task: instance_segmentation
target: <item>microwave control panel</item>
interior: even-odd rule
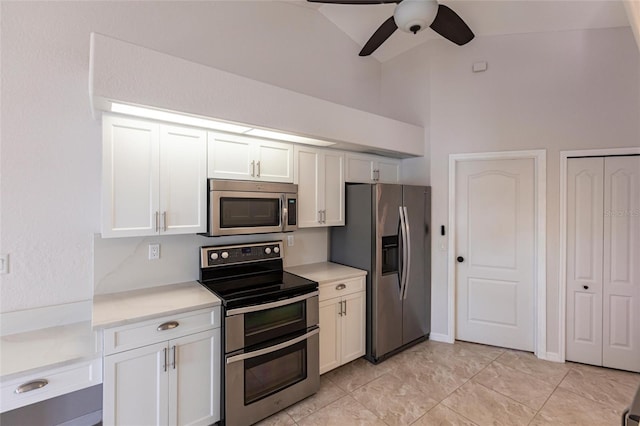
[[[245,263],[271,259],[283,258],[283,245],[281,241],[273,242],[249,244],[229,246],[214,246],[201,248],[201,266],[202,268],[233,264]]]

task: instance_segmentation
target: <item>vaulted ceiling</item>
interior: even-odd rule
[[[440,2],[450,7],[460,15],[478,37],[523,33],[546,32],[630,26],[622,0],[488,0],[443,0]],[[319,4],[303,2],[305,6],[315,9],[336,25],[338,29],[344,32],[360,46],[364,45],[369,38],[385,19],[393,15],[395,4],[353,5]],[[384,62],[404,52],[430,40],[442,38],[432,30],[425,30],[415,35],[397,31],[372,55],[380,61]]]

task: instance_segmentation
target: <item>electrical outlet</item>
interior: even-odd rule
[[[148,257],[149,260],[156,260],[160,258],[160,245],[158,244],[149,244],[149,248]]]
[[[9,254],[0,254],[0,274],[8,274],[9,272]]]
[[[287,246],[292,247],[290,246],[294,246],[294,236],[292,235],[288,235],[287,238]]]

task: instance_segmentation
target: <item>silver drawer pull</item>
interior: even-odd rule
[[[36,380],[20,385],[15,391],[16,394],[20,394],[42,388],[48,384],[48,381],[44,379],[38,379],[40,380]]]
[[[342,290],[346,288],[346,284],[342,283],[342,284],[337,285],[335,289],[338,290]]]
[[[157,331],[163,331],[177,328],[179,326],[179,322],[175,321],[170,321],[162,324],[157,327]]]

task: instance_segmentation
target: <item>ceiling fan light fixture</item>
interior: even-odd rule
[[[430,26],[433,22],[438,11],[438,4],[437,0],[404,0],[396,6],[394,13],[394,20],[398,28],[403,31],[409,33],[416,33]]]

